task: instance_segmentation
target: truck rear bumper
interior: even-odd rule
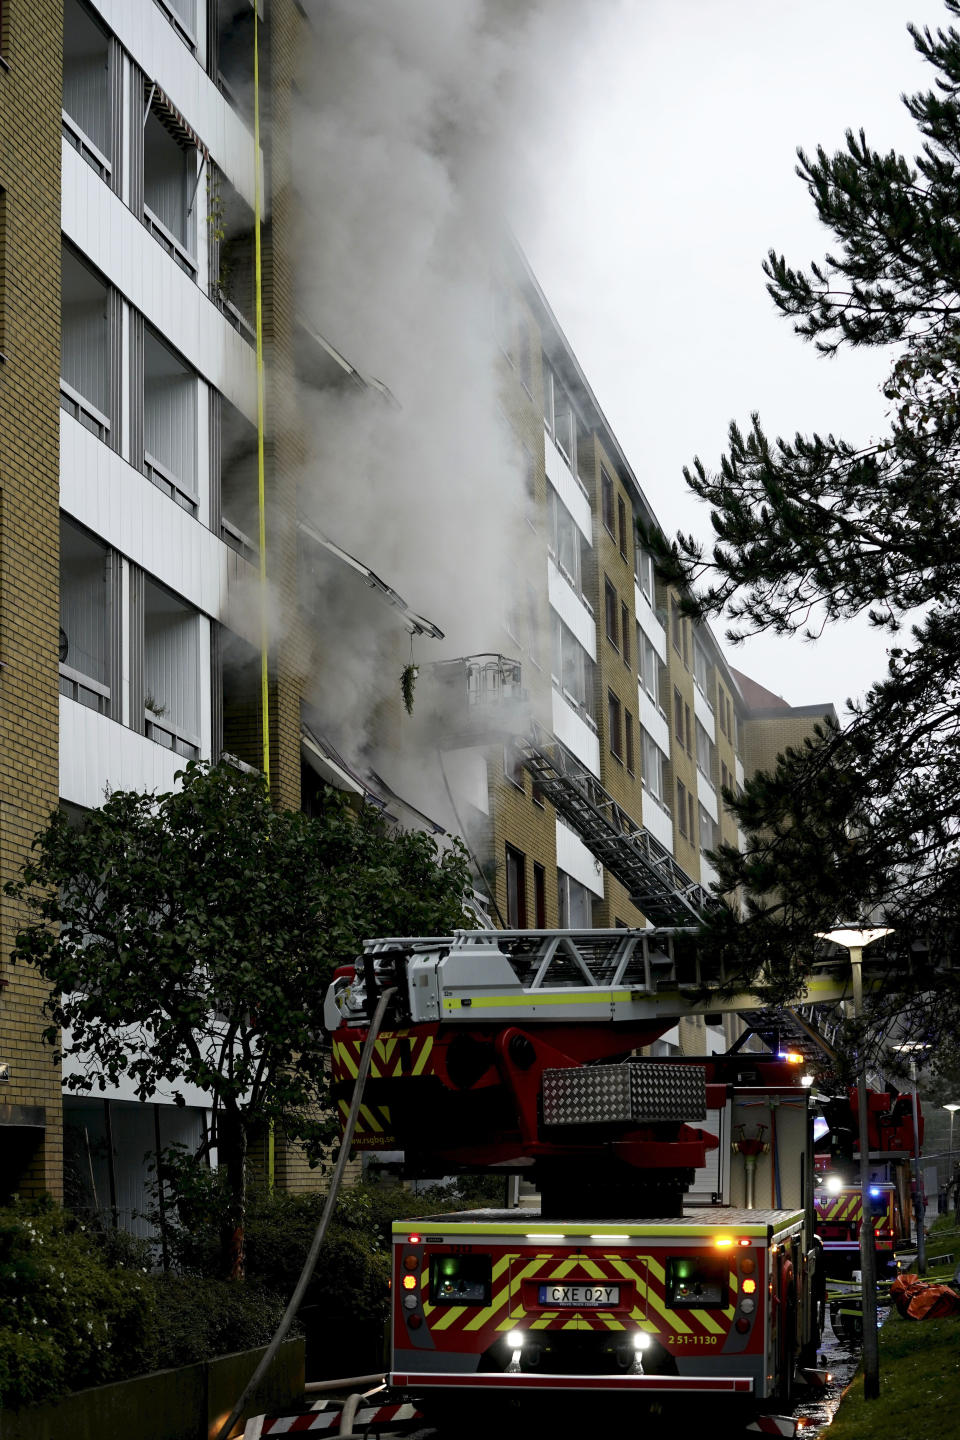
[[[473,1373],[461,1372],[431,1373],[391,1372],[388,1377],[389,1387],[414,1393],[439,1390],[526,1391],[573,1391],[706,1393],[752,1394],[754,1389],[754,1378],[745,1376],[610,1375],[575,1375],[551,1373]]]

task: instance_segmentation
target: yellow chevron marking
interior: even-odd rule
[[[589,1260],[582,1260],[580,1263],[581,1267],[591,1279],[604,1280],[608,1278],[601,1267]]]
[[[459,1319],[465,1312],[468,1307],[462,1306],[453,1306],[439,1317],[433,1324],[431,1328],[435,1331],[445,1329],[452,1324],[454,1320]]]
[[[580,1317],[578,1315],[565,1323],[561,1328],[564,1331],[576,1329],[579,1323]]]
[[[347,1044],[335,1043],[335,1059],[353,1078],[357,1078],[359,1066],[351,1052],[350,1048]]]
[[[604,1323],[606,1328],[621,1331],[626,1328],[615,1316],[608,1312],[598,1312],[596,1318]]]
[[[565,1278],[576,1266],[580,1261],[573,1259],[567,1259],[551,1272],[547,1278],[554,1280]]]
[[[412,1070],[412,1075],[419,1075],[423,1072],[433,1048],[434,1041],[432,1036],[428,1036],[422,1042],[422,1048]]]
[[[724,1327],[715,1320],[715,1318],[702,1309],[695,1309],[688,1312],[693,1316],[711,1333],[720,1334],[724,1333]]]
[[[372,1110],[367,1105],[361,1105],[359,1111],[359,1115],[365,1119],[369,1130],[375,1133],[383,1133],[383,1127],[378,1121]]]
[[[559,1315],[560,1311],[545,1312],[537,1319],[533,1321],[530,1327],[533,1331],[547,1328]]]
[[[691,1334],[691,1328],[674,1312],[668,1310],[656,1288],[648,1284],[646,1291],[646,1299],[648,1306],[657,1312],[665,1322],[668,1328],[678,1334]],[[647,1265],[650,1273],[660,1286],[665,1285],[665,1272],[662,1266],[651,1257],[647,1257]]]

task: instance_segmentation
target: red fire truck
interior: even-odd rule
[[[859,1266],[859,1248],[862,1213],[858,1127],[858,1100],[856,1086],[844,1096],[831,1099],[824,1105],[823,1135],[815,1141],[816,1195],[816,1230],[826,1252],[830,1274],[843,1277]],[[912,1205],[911,1164],[915,1151],[912,1095],[872,1090],[868,1094],[868,1191],[874,1222],[879,1265],[893,1268],[897,1249],[911,1244]],[[923,1139],[923,1119],[917,1103],[920,1146]]]
[[[362,1148],[403,1150],[407,1175],[435,1176],[467,1171],[525,1175],[539,1192],[539,1207],[448,1214],[395,1225],[391,1383],[424,1404],[539,1393],[713,1394],[761,1401],[789,1396],[797,1362],[815,1357],[822,1323],[825,1274],[814,1230],[814,1156],[809,1098],[789,1057],[744,1052],[691,1059],[650,1060],[636,1054],[688,1013],[755,1008],[750,995],[705,999],[696,976],[678,980],[677,931],[652,929],[628,931],[462,932],[447,938],[382,940],[368,944],[362,961],[337,973],[327,998],[335,1090],[345,1111],[376,998],[385,986],[394,989],[391,1018],[377,1039],[354,1144]],[[829,1001],[835,981],[818,979],[807,998]]]

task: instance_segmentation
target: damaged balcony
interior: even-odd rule
[[[520,661],[495,652],[483,652],[474,655],[438,662],[427,670],[418,689],[418,708],[441,730],[443,749],[460,749],[482,745],[508,743],[529,728],[529,707],[527,694],[522,685],[522,669]]]

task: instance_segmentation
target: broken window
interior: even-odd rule
[[[255,339],[255,259],[254,212],[222,174],[211,165],[210,194],[210,295],[233,326],[253,345]]]
[[[240,411],[224,398],[220,396],[220,502],[221,508],[220,531],[225,542],[248,559],[253,560],[258,552],[259,517],[258,508],[258,451],[257,430]]]

